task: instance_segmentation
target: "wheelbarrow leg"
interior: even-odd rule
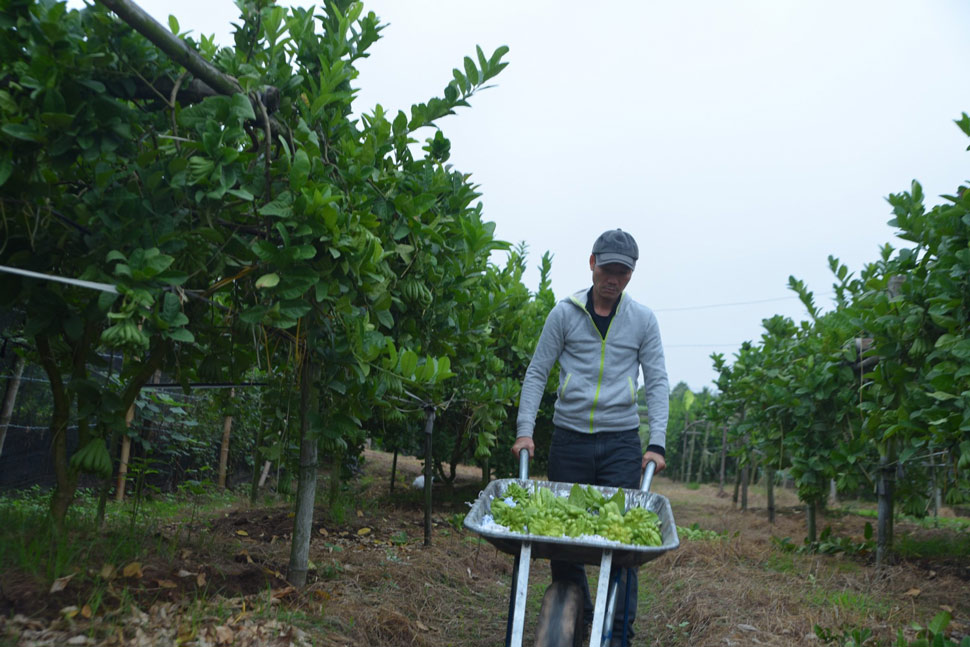
[[[605,549],[602,554],[594,607],[594,613],[590,636],[590,647],[600,647],[604,642],[604,636],[607,646],[611,635],[605,634],[608,606],[610,619],[612,621],[613,602],[616,592],[615,582],[611,583],[610,573],[612,564],[612,549]]]
[[[513,572],[512,590],[510,595],[509,616],[507,624],[506,647],[521,647],[523,642],[525,610],[528,588],[528,582],[531,558],[531,542],[523,542],[520,549],[520,553],[516,557]]]

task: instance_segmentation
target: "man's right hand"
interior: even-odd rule
[[[521,450],[525,449],[528,451],[530,459],[533,458],[535,447],[532,437],[521,436],[516,438],[511,450],[514,456],[518,459]]]

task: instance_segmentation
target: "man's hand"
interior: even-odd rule
[[[648,462],[652,461],[656,463],[656,474],[662,471],[666,468],[666,463],[664,457],[657,453],[651,451],[644,454],[641,469],[645,471]]]
[[[532,437],[520,436],[516,440],[511,448],[511,450],[516,459],[518,459],[521,450],[524,449],[528,450],[529,457],[533,459],[535,447]]]

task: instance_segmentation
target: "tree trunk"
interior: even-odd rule
[[[711,426],[708,422],[705,426],[705,430],[702,443],[701,454],[698,461],[698,468],[696,474],[695,481],[700,484],[705,460],[708,455],[708,450],[710,431]]]
[[[726,475],[727,439],[727,427],[725,424],[722,428],[722,444],[720,458],[720,470],[718,496],[725,496],[724,488]]]
[[[739,500],[740,485],[742,478],[742,469],[737,465],[735,465],[735,480],[733,493],[732,500],[733,507],[737,507]]]
[[[679,475],[681,481],[686,483],[690,475],[686,472],[687,466],[687,460],[688,456],[687,452],[688,440],[688,436],[687,432],[689,424],[689,412],[685,412],[685,420],[683,434],[682,451],[680,463]]]
[[[427,406],[426,411],[425,436],[425,477],[424,484],[425,506],[424,541],[424,546],[431,546],[431,538],[432,522],[431,518],[432,508],[432,436],[435,417],[434,406]]]
[[[126,480],[130,455],[131,443],[130,437],[126,432],[122,437],[121,450],[116,487],[115,500],[122,503],[125,497]],[[127,412],[125,418],[125,423],[126,429],[129,429],[134,416],[134,406],[132,403]]]
[[[747,465],[742,469],[741,482],[741,497],[740,510],[743,512],[747,510],[748,490],[751,470],[749,465]]]
[[[692,473],[693,462],[696,446],[696,438],[699,432],[691,432],[691,437],[688,461],[687,473],[686,477],[685,482],[690,482],[690,477]]]
[[[768,512],[769,523],[773,524],[775,521],[775,509],[774,486],[775,476],[776,470],[773,468],[766,468],[766,474],[765,478],[766,484],[767,508]]]
[[[50,511],[55,530],[59,534],[63,532],[66,513],[73,500],[77,483],[77,472],[70,469],[67,454],[67,430],[70,412],[70,401],[62,377],[60,369],[53,355],[48,337],[42,333],[34,337],[40,361],[48,377],[53,404],[50,427],[51,439],[51,456],[55,474],[55,488],[52,494]]]
[[[316,486],[318,443],[310,424],[310,417],[317,409],[315,382],[316,370],[311,370],[309,357],[304,357],[300,389],[300,407],[301,435],[299,475],[293,533],[287,579],[293,586],[301,588],[306,585]]]
[[[807,534],[807,539],[810,544],[815,544],[817,537],[817,527],[816,518],[817,507],[814,502],[808,502],[806,506]]]
[[[399,451],[397,447],[395,447],[393,453],[392,464],[390,478],[390,485],[389,489],[392,494],[395,486],[396,476],[396,471],[398,459]]]
[[[829,508],[834,508],[839,505],[838,496],[837,484],[835,479],[830,479],[829,486],[829,491],[827,504]]]
[[[230,442],[232,421],[233,417],[227,414],[224,419],[223,430],[220,451],[220,458],[218,472],[218,487],[224,491],[226,488],[226,483]],[[234,388],[230,388],[230,402],[234,396]]]
[[[896,470],[894,445],[890,441],[890,446],[886,452],[881,455],[879,469],[878,494],[878,506],[876,563],[877,567],[884,565],[886,559],[892,547],[893,537],[893,517],[895,470]]]

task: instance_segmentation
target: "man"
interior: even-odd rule
[[[638,246],[630,234],[618,229],[605,232],[595,241],[589,261],[593,286],[558,302],[548,316],[522,385],[517,422],[517,437],[511,451],[517,456],[524,448],[532,457],[535,450],[533,435],[535,420],[550,370],[557,361],[560,365],[559,386],[553,417],[554,433],[550,449],[548,476],[551,481],[580,483],[638,489],[642,471],[650,460],[656,463],[658,473],[665,468],[665,444],[669,391],[661,339],[655,314],[624,293],[638,259]],[[583,592],[586,623],[591,623],[593,610],[584,565],[551,560],[552,580],[575,582]],[[625,577],[621,579],[613,627],[614,644],[620,645],[624,618],[628,615],[627,637],[636,611],[636,572],[631,570],[631,601],[628,614],[624,614]],[[641,454],[636,396],[639,371],[642,368],[651,435],[646,452]]]

